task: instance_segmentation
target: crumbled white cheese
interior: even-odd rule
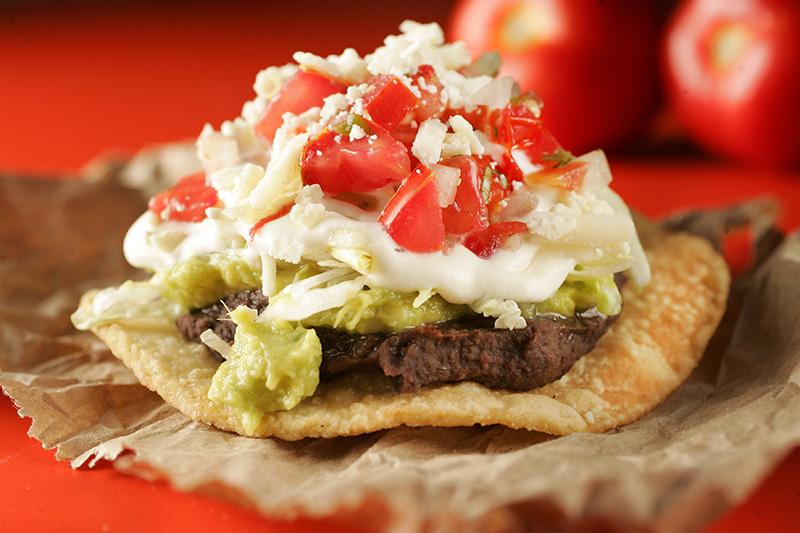
[[[290,212],[290,219],[297,225],[305,229],[310,229],[314,227],[324,220],[327,214],[327,210],[321,202],[323,195],[322,190],[318,184],[303,187],[296,197],[295,203]]]
[[[260,98],[256,98],[243,104],[241,115],[241,119],[245,121],[251,128],[257,123],[266,108],[267,100]]]
[[[305,185],[298,194],[295,201],[300,205],[305,205],[313,203],[320,203],[324,197],[324,194],[320,185],[319,184]]]
[[[550,212],[548,213],[531,213],[530,219],[527,224],[529,232],[540,236],[547,240],[555,242],[568,233],[574,230],[577,226],[577,219],[566,213]]]
[[[297,72],[299,66],[292,64],[280,66],[272,66],[262,70],[257,75],[253,87],[256,94],[263,99],[268,100],[275,96],[284,84],[288,78]]]
[[[248,197],[249,206],[256,212],[245,212],[240,214],[249,223],[255,223],[261,218],[274,214],[281,208],[293,200],[295,196],[303,187],[301,172],[299,163],[303,149],[310,136],[308,132],[291,138],[280,153],[270,161],[263,178],[259,182]]]
[[[354,124],[351,129],[349,136],[349,140],[354,141],[366,137],[367,135],[366,131],[363,128],[356,124]]]
[[[447,126],[438,119],[433,118],[425,121],[421,124],[411,149],[413,155],[417,157],[424,165],[431,165],[439,161],[441,158],[444,140],[447,133]]]
[[[361,58],[357,52],[351,48],[346,48],[341,55],[330,55],[324,58],[307,52],[297,52],[293,55],[293,59],[299,64],[335,79],[341,80],[350,84],[357,83],[366,78],[368,74],[365,60]]]
[[[297,205],[297,204],[293,206],[290,212],[291,220],[300,227],[307,229],[311,229],[325,219],[326,215],[326,210],[324,205],[316,203],[317,204]]]
[[[512,300],[506,300],[494,298],[483,298],[472,304],[471,306],[473,310],[486,316],[496,317],[495,328],[502,329],[518,329],[526,327],[527,323],[521,315],[521,311],[517,303]]]
[[[472,56],[462,41],[444,45],[444,33],[440,26],[434,23],[428,24],[422,24],[411,21],[404,21],[400,26],[401,34],[387,37],[384,41],[384,45],[365,58],[369,72],[374,74],[383,73],[400,75],[412,72],[420,65],[429,64],[438,69],[445,69],[456,70],[468,64]]]
[[[305,249],[304,244],[300,241],[286,237],[274,236],[267,239],[259,239],[259,246],[261,250],[273,258],[295,264],[299,263],[303,256]]]
[[[282,119],[282,124],[276,131],[273,141],[273,152],[279,154],[287,148],[284,147],[296,138],[297,132],[305,132],[313,136],[317,135],[324,129],[324,125],[320,121],[321,107],[312,107],[298,115],[288,112],[283,114]]]
[[[206,170],[209,174],[238,164],[240,160],[240,156],[237,141],[220,133],[204,129],[204,131],[198,139],[196,143],[197,155]]]
[[[610,204],[593,193],[588,191],[581,194],[574,191],[569,191],[562,196],[562,200],[563,204],[576,212],[588,214],[614,215],[615,211]]]
[[[349,107],[352,101],[351,101],[346,94],[336,93],[325,98],[324,103],[320,112],[320,120],[326,123],[338,116]]]
[[[345,93],[350,102],[354,102],[367,94],[371,86],[367,83],[363,83],[359,85],[352,85],[348,87]]]
[[[476,134],[471,124],[460,115],[455,115],[450,118],[448,122],[454,133],[445,134],[441,155],[442,158],[460,155],[481,155],[485,153],[483,144]]]
[[[232,166],[218,170],[210,174],[210,180],[211,184],[217,191],[223,206],[231,207],[239,204],[246,200],[253,190],[264,176],[265,172],[264,168],[258,165],[249,163],[242,166]]]

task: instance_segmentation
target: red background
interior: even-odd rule
[[[305,2],[224,2],[203,8],[199,2],[63,3],[0,4],[0,173],[52,176],[75,173],[93,157],[111,152],[130,153],[148,144],[195,138],[206,121],[215,126],[240,114],[242,102],[253,97],[251,86],[259,68],[289,62],[293,51],[302,50],[327,55],[351,46],[363,54],[372,50],[406,18],[446,24],[452,1],[434,0],[381,3],[347,0],[329,4]],[[0,530],[7,531],[67,530],[168,531],[191,529],[195,531],[345,531],[333,521],[279,522],[204,496],[176,492],[165,483],[146,481],[119,473],[109,466],[74,471],[26,435],[30,420],[19,418],[11,402],[0,398]],[[616,188],[633,207],[655,218],[683,208],[720,206],[767,194],[782,199],[786,208],[779,224],[785,229],[800,227],[800,176],[797,172],[746,168],[706,158],[686,148],[676,151],[660,147],[656,151],[610,155]],[[800,451],[794,450],[757,489],[752,496],[708,529],[714,532],[795,530],[795,507],[800,501]]]

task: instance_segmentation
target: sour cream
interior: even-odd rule
[[[352,248],[364,249],[372,259],[372,270],[363,273],[369,286],[388,288],[401,293],[432,289],[452,303],[469,304],[484,298],[510,299],[522,302],[538,302],[552,296],[575,266],[575,260],[567,256],[548,258],[531,273],[526,270],[534,263],[541,245],[526,239],[517,250],[501,250],[486,259],[480,258],[459,243],[442,251],[422,254],[409,252],[400,248],[384,230],[380,222],[364,222],[350,219],[336,212],[328,212],[323,220],[311,228],[300,227],[289,217],[283,217],[266,225],[260,230],[250,246],[279,259],[295,263],[307,258],[332,257],[332,249],[347,247],[345,242],[336,242],[337,236],[344,234],[355,235]]]

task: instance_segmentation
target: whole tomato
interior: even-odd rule
[[[663,53],[666,83],[670,101],[680,122],[695,141],[710,151],[742,161],[770,165],[800,165],[800,2],[793,0],[688,0],[680,4],[667,30]]]
[[[523,91],[534,90],[544,101],[543,122],[567,149],[577,152],[618,146],[634,138],[659,101],[660,89],[658,66],[659,33],[661,8],[659,2],[630,0],[461,0],[455,7],[448,27],[450,40],[463,40],[473,53],[498,50],[503,62],[499,75],[511,75],[518,81]]]

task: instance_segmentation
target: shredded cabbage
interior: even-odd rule
[[[86,330],[103,325],[124,320],[146,317],[157,317],[173,320],[187,311],[185,307],[174,301],[162,297],[162,287],[155,283],[127,281],[120,286],[103,289],[87,296],[89,300],[89,305],[79,307],[71,316],[72,323],[78,330]]]
[[[339,268],[326,271],[288,285],[281,291],[270,299],[270,304],[258,319],[263,322],[279,319],[293,321],[298,321],[320,312],[343,306],[347,301],[355,296],[365,285],[366,278],[362,276],[355,277],[357,273],[348,268]]]

